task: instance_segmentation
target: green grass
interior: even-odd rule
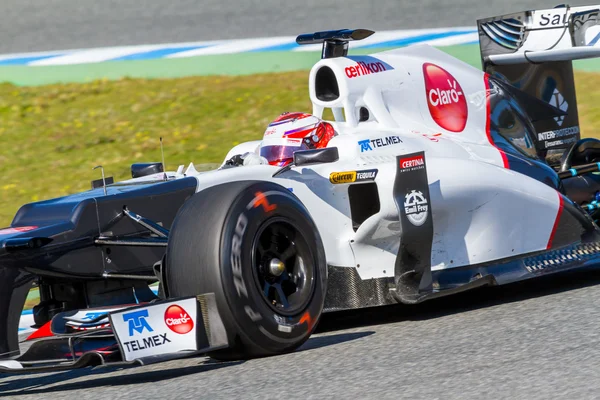
[[[99,172],[91,169],[97,165],[103,165],[107,175],[119,180],[130,177],[130,163],[160,160],[159,137],[163,137],[167,169],[176,169],[179,164],[221,162],[228,149],[238,143],[261,137],[267,124],[284,110],[311,110],[307,87],[307,72],[239,77],[203,77],[156,80],[131,79],[33,87],[19,87],[8,84],[0,84],[0,139],[3,144],[0,150],[0,194],[3,206],[0,210],[0,225],[8,225],[21,204],[89,189],[91,180],[99,178]]]
[[[7,226],[21,204],[64,195],[89,189],[91,180],[99,178],[99,172],[91,169],[97,165],[103,165],[108,176],[114,176],[116,180],[128,178],[131,162],[160,161],[159,137],[163,136],[167,169],[176,169],[179,164],[221,162],[227,151],[235,144],[261,137],[267,124],[284,110],[311,111],[307,85],[307,72],[289,72],[285,73],[242,76],[198,77],[170,79],[124,79],[116,81],[102,80],[84,84],[65,84],[31,87],[20,87],[0,83],[0,177],[0,192],[3,206],[0,210],[0,225]],[[592,90],[600,85],[600,76],[592,73],[578,73],[579,110],[582,127],[587,136],[593,135],[600,127],[600,92]]]

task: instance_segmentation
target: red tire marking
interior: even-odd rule
[[[312,330],[313,325],[313,321],[308,311],[306,311],[302,316],[299,322],[301,324],[305,323],[306,322],[308,326],[308,331]]]
[[[278,205],[274,204],[270,204],[267,199],[265,195],[261,192],[256,192],[255,195],[255,199],[254,208],[256,208],[260,206],[262,206],[265,212],[270,212],[276,209]]]

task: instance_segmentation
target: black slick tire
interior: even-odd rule
[[[208,355],[218,359],[241,359],[274,355],[292,351],[305,342],[313,331],[323,309],[327,278],[325,254],[318,231],[308,211],[297,197],[284,187],[270,182],[238,181],[208,188],[194,195],[181,207],[170,232],[166,258],[165,275],[169,297],[192,296],[203,293],[215,293],[220,314],[228,334],[229,348]],[[289,258],[290,250],[280,255],[289,262],[280,276],[269,275],[267,262],[274,259],[281,247],[293,246],[297,254]],[[277,286],[284,277],[286,281]]]

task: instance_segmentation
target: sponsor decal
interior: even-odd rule
[[[404,205],[404,209],[406,217],[412,224],[416,226],[421,226],[427,221],[428,204],[427,200],[421,191],[412,190],[405,195]]]
[[[566,147],[578,141],[579,125],[574,127],[566,128],[554,131],[549,131],[538,134],[538,138],[540,142],[544,144],[544,149],[549,149],[553,148]]]
[[[363,76],[368,75],[379,73],[395,69],[390,65],[377,58],[370,56],[351,56],[347,58],[355,62],[355,64],[351,66],[345,68],[345,73],[348,78],[351,79]]]
[[[425,168],[425,163],[423,154],[415,156],[404,158],[400,158],[399,164],[400,172],[404,172],[408,170],[416,170]]]
[[[172,354],[184,351],[192,351],[209,346],[203,325],[197,326],[193,319],[198,312],[199,305],[197,298],[188,298],[164,303],[157,303],[142,307],[109,313],[110,325],[119,343],[125,361],[166,354]],[[87,325],[80,328],[89,328]]]
[[[355,182],[356,178],[356,171],[349,171],[347,172],[341,172],[331,173],[329,178],[331,183],[335,184],[339,184],[350,183]]]
[[[353,66],[345,68],[345,72],[348,78],[354,78],[366,75],[382,72],[387,70],[384,64],[381,62],[366,63],[366,62],[359,61]]]
[[[172,341],[167,337],[167,333],[163,333],[140,339],[136,339],[122,343],[127,349],[128,352],[133,352],[161,346],[167,343],[169,343]]]
[[[452,132],[462,132],[465,128],[468,116],[468,109],[466,99],[461,86],[457,80],[446,70],[434,64],[428,63],[424,63],[423,69],[428,107],[432,118],[441,127]]]
[[[337,172],[331,173],[329,178],[331,183],[336,184],[341,184],[374,180],[376,178],[378,171],[377,169],[371,169],[369,170],[355,171]]]
[[[557,88],[555,88],[553,93],[549,101],[549,104],[559,109],[564,112],[568,112],[569,104]],[[554,119],[558,125],[558,126],[562,126],[563,122],[564,122],[565,116],[554,117]]]
[[[136,332],[141,335],[145,330],[149,332],[154,332],[153,328],[151,327],[146,319],[149,317],[149,313],[147,309],[137,311],[123,314],[123,321],[128,322],[129,336],[134,336]],[[138,339],[134,339],[123,343],[128,352],[133,352],[147,349],[149,348],[161,346],[167,343],[171,342],[171,340],[167,338],[167,334],[160,333],[155,335]]]
[[[102,316],[106,316],[107,314],[107,312],[105,311],[103,312],[87,312],[83,318],[80,319],[83,320],[94,320]]]
[[[358,141],[359,147],[360,145],[361,152],[371,151],[378,148],[385,147],[391,145],[402,143],[402,141],[399,136],[393,135],[395,136],[388,136],[383,138],[371,139],[367,139]]]
[[[129,336],[134,336],[134,332],[141,334],[146,330],[149,332],[153,332],[153,330],[149,324],[146,319],[149,315],[147,310],[142,310],[123,314],[123,321],[128,322]]]
[[[360,182],[361,181],[366,181],[373,180],[376,178],[378,171],[377,169],[370,169],[372,170],[357,171],[356,176],[356,181]]]
[[[10,228],[0,229],[0,235],[16,234],[30,231],[38,228],[38,226],[25,226],[23,227],[16,227]]]
[[[180,334],[185,334],[191,331],[194,327],[194,323],[192,319],[184,309],[178,305],[172,305],[167,308],[164,315],[165,323],[173,332]]]
[[[287,142],[286,144],[290,146],[296,147],[300,147],[302,144],[303,143],[303,139],[291,138],[287,138],[286,141]]]
[[[236,289],[238,296],[248,297],[247,289],[243,278],[241,252],[243,236],[247,228],[248,222],[248,218],[242,213],[238,218],[232,239],[231,246],[232,247],[230,260],[232,269],[233,284]]]
[[[562,129],[538,133],[538,140],[541,141],[553,140],[556,139],[569,136],[577,135],[581,132],[579,126],[573,126],[575,127],[564,128]]]
[[[567,25],[569,12],[568,14],[564,9],[558,12],[544,13],[534,13],[534,19],[533,26],[534,28],[545,27],[554,27]]]

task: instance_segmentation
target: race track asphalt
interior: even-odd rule
[[[319,330],[299,351],[291,354],[242,362],[222,363],[196,358],[130,369],[105,369],[10,377],[0,374],[0,394],[16,399],[142,399],[306,399],[310,398],[453,399],[584,399],[600,397],[600,272],[572,275],[484,290],[412,306],[396,306],[367,311],[325,315]]]
[[[478,0],[427,0],[411,1],[389,0],[304,0],[300,1],[280,0],[101,0],[1,0],[0,5],[0,54],[7,53],[143,44],[149,44],[286,35],[294,35],[305,32],[341,28],[404,29],[461,26],[474,26],[477,18],[530,9],[550,8],[561,2],[546,0],[506,0],[493,2]],[[571,1],[570,5],[589,4],[590,1]]]

